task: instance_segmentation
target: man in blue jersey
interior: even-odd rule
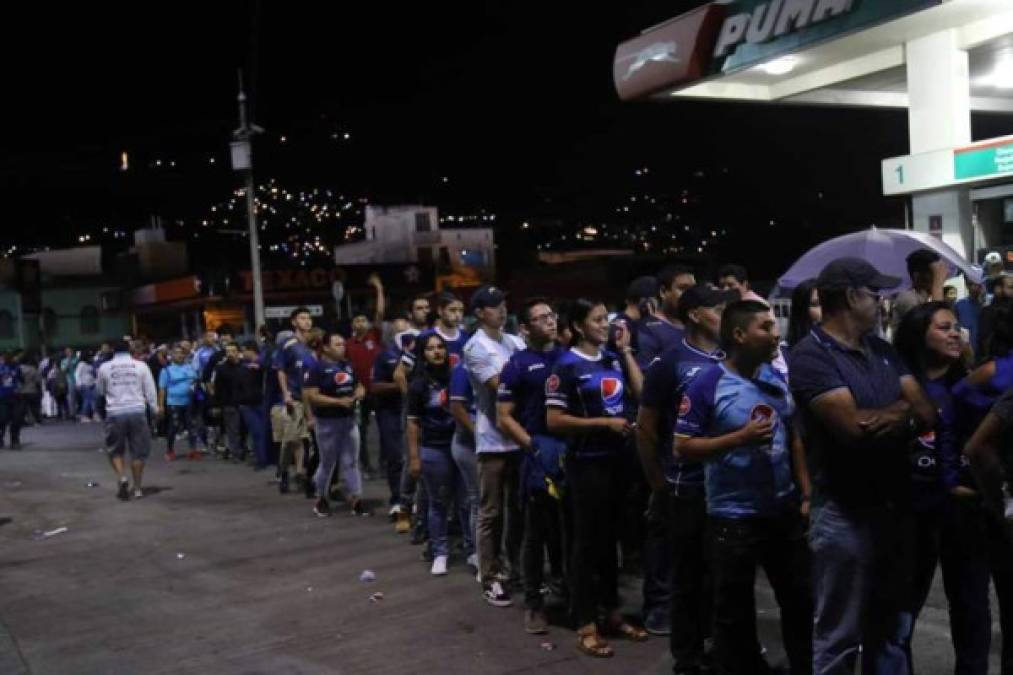
[[[526,452],[521,478],[525,519],[522,549],[525,595],[525,631],[531,634],[547,633],[548,622],[544,613],[542,592],[544,565],[544,550],[548,547],[553,576],[562,577],[562,541],[559,502],[548,492],[544,459],[551,465],[553,456],[558,467],[561,442],[547,434],[545,414],[545,383],[557,359],[565,350],[557,342],[557,314],[545,298],[532,298],[525,302],[521,311],[520,324],[529,347],[513,354],[501,372],[497,398],[497,428]],[[535,478],[542,478],[540,485],[535,485]]]
[[[638,327],[638,338],[637,351],[638,363],[644,368],[669,348],[678,344],[683,337],[684,327],[678,316],[678,302],[683,292],[696,285],[696,280],[692,271],[682,266],[670,266],[661,270],[658,275],[660,307],[658,311],[652,316],[643,317]]]
[[[739,301],[727,305],[721,320],[721,345],[728,355],[721,363],[708,366],[692,380],[681,398],[675,432],[674,451],[680,456],[705,461],[706,500],[712,555],[714,659],[720,675],[749,675],[764,670],[757,638],[754,586],[757,565],[763,566],[780,606],[782,637],[792,673],[802,675],[812,672],[812,602],[809,587],[809,560],[800,494],[808,487],[803,448],[792,423],[795,407],[785,380],[769,365],[777,352],[780,338],[776,323],[765,302]]]
[[[644,605],[645,629],[655,634],[670,634],[676,673],[694,673],[704,656],[704,640],[709,634],[706,563],[706,518],[703,464],[676,460],[671,453],[673,429],[680,401],[686,387],[701,371],[723,359],[725,354],[719,349],[721,317],[725,304],[737,300],[737,294],[695,285],[680,297],[677,315],[687,329],[684,338],[652,363],[646,371],[644,389],[638,417],[637,441],[641,462],[652,493],[649,509],[644,584]]]
[[[397,519],[397,533],[407,533],[410,528],[408,511],[402,507],[400,486],[405,451],[403,415],[403,400],[401,389],[394,380],[394,372],[401,359],[401,348],[396,344],[392,343],[387,345],[374,361],[369,389],[374,401],[374,406],[379,434],[380,454],[380,464],[386,472],[390,494],[390,517]],[[401,317],[391,322],[395,334],[408,330],[408,322]]]
[[[281,394],[281,404],[272,409],[272,425],[276,441],[281,444],[281,455],[279,459],[280,480],[279,491],[283,494],[289,491],[289,468],[294,462],[297,487],[303,490],[306,486],[305,462],[303,441],[309,438],[307,415],[302,399],[302,387],[306,370],[315,359],[306,342],[312,326],[312,316],[306,307],[298,307],[291,312],[290,321],[295,335],[275,355],[272,365],[273,375],[277,380]]]

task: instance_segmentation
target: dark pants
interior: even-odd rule
[[[704,655],[704,642],[711,634],[712,586],[708,560],[709,556],[708,525],[705,500],[701,490],[699,496],[674,496],[669,498],[671,531],[671,625],[670,648],[676,671],[692,671],[698,668]]]
[[[258,467],[266,467],[269,463],[267,440],[267,427],[263,407],[259,405],[242,405],[239,410],[250,437],[254,454],[256,458]]]
[[[41,409],[42,394],[38,393],[32,394],[23,394],[19,397],[22,401],[25,413],[22,417],[22,421],[30,413],[35,424],[42,424],[43,420]]]
[[[622,463],[614,458],[578,459],[569,454],[566,463],[566,473],[572,501],[574,532],[570,572],[573,613],[579,627],[595,622],[599,606],[610,612],[619,607],[618,586],[618,564],[616,550],[624,502]]]
[[[809,556],[805,538],[804,521],[793,511],[777,517],[732,519],[710,517],[709,522],[712,545],[712,563],[714,590],[714,654],[717,671],[722,675],[744,675],[761,672],[760,646],[757,639],[755,596],[755,581],[757,566],[762,566],[773,589],[780,609],[782,635],[792,674],[801,675],[812,672],[812,601],[809,582]]]
[[[559,501],[543,491],[529,495],[524,506],[525,515],[522,560],[524,575],[525,603],[528,609],[541,610],[543,605],[543,597],[541,591],[544,579],[545,551],[549,552],[551,573],[554,577],[561,578],[563,574],[561,562],[562,552],[562,527]]]
[[[651,494],[646,514],[646,536],[644,548],[643,613],[645,620],[650,616],[669,612],[671,603],[672,561],[672,538],[671,533],[672,521],[670,492]]]
[[[386,474],[390,493],[389,504],[392,506],[401,503],[401,494],[400,489],[404,450],[404,430],[400,409],[377,408],[376,413],[380,449],[379,456],[379,464]]]
[[[367,471],[372,473],[373,469],[369,456],[367,443],[369,422],[373,408],[373,398],[368,396],[360,402],[358,409],[358,424],[360,437],[359,464],[363,471]]]
[[[193,421],[192,408],[186,405],[180,406],[169,405],[167,408],[167,451],[173,453],[176,439],[176,434],[180,431],[184,431],[188,434],[189,448],[192,451],[196,450],[198,446],[197,430]]]
[[[1010,540],[1005,524],[991,519],[987,519],[988,531],[989,559],[992,579],[999,604],[1000,621],[1002,633],[1001,666],[1001,675],[1013,675],[1013,544]]]
[[[20,443],[20,431],[23,423],[24,415],[24,408],[20,397],[15,395],[0,397],[0,446],[5,442],[7,428],[10,428],[10,444]]]
[[[810,534],[815,611],[813,668],[820,675],[852,675],[861,650],[864,673],[883,675],[905,675],[909,669],[903,645],[905,628],[908,575],[903,567],[910,556],[904,551],[909,539],[902,534],[909,525],[907,515],[885,506],[855,510],[846,509],[832,500],[813,507]]]

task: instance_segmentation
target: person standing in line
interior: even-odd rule
[[[63,373],[66,384],[66,391],[67,419],[77,421],[78,417],[78,407],[79,401],[75,377],[78,361],[79,363],[79,353],[75,352],[72,348],[68,347],[64,349],[64,355],[60,362],[60,368]]]
[[[660,271],[657,277],[660,303],[659,310],[652,316],[643,318],[639,325],[638,362],[642,369],[646,368],[653,360],[669,349],[679,344],[684,334],[684,327],[678,318],[678,302],[683,292],[696,285],[695,275],[690,269],[682,266],[669,266]]]
[[[618,326],[622,325],[630,334],[631,345],[634,349],[634,355],[639,357],[638,347],[639,343],[638,335],[640,322],[653,317],[657,310],[658,303],[659,287],[657,277],[648,275],[635,278],[627,288],[625,295],[625,307],[616,317],[610,326],[610,335],[608,345],[609,351],[615,351],[615,334]]]
[[[41,411],[42,385],[42,378],[34,355],[20,353],[15,359],[21,373],[21,383],[18,394],[26,413],[21,419],[27,422],[27,416],[30,412],[33,424],[43,424],[43,416]]]
[[[911,501],[904,491],[910,480],[909,441],[935,428],[937,411],[891,346],[874,335],[883,305],[881,291],[898,287],[901,279],[884,275],[862,258],[840,258],[828,264],[816,279],[824,318],[791,351],[791,388],[801,412],[813,488],[810,540],[815,594],[814,671],[820,675],[853,673],[860,653],[874,664],[876,674],[907,673],[908,664],[901,638],[907,596],[903,563],[907,554],[903,536]]]
[[[305,367],[314,362],[314,357],[307,343],[312,326],[312,317],[307,307],[298,307],[291,312],[290,321],[295,335],[275,355],[272,368],[278,381],[282,402],[272,410],[272,422],[277,440],[281,445],[279,493],[286,494],[289,490],[289,468],[294,464],[297,489],[304,489],[306,480],[304,441],[310,437],[306,410],[301,399]]]
[[[306,376],[304,386],[304,402],[313,409],[320,460],[313,479],[317,498],[313,512],[320,517],[332,515],[328,500],[329,490],[335,468],[340,463],[339,475],[343,483],[345,500],[349,503],[352,515],[371,515],[362,502],[362,481],[358,464],[359,454],[359,432],[355,417],[355,407],[365,396],[365,388],[356,378],[351,363],[346,360],[346,340],[338,333],[328,333],[323,338],[321,358],[312,365]]]
[[[521,491],[525,518],[522,557],[524,572],[525,614],[524,623],[525,631],[530,634],[544,634],[549,630],[542,592],[544,577],[544,551],[548,550],[552,576],[561,581],[564,575],[563,555],[564,551],[560,502],[561,462],[565,453],[565,444],[547,433],[545,412],[546,408],[545,384],[555,364],[565,351],[558,343],[557,315],[547,299],[535,297],[525,301],[521,309],[520,326],[527,339],[528,347],[513,354],[502,371],[497,398],[497,423],[500,430],[521,447],[525,454],[522,466]],[[556,484],[555,494],[551,494],[547,480]]]
[[[458,505],[461,511],[461,521],[464,525],[462,536],[467,565],[477,574],[479,570],[478,556],[476,551],[477,527],[480,496],[474,434],[476,414],[473,389],[467,371],[462,362],[451,368],[449,391],[450,401],[450,410],[456,424],[451,446],[451,455],[457,468],[462,489],[458,492]]]
[[[629,448],[628,438],[633,432],[630,403],[641,395],[642,374],[630,347],[628,333],[622,330],[615,341],[622,352],[622,358],[604,350],[609,331],[607,308],[602,302],[579,299],[571,305],[569,320],[573,335],[572,348],[557,360],[545,384],[548,432],[566,438],[567,449],[565,472],[572,505],[574,530],[570,569],[573,610],[577,625],[578,647],[583,653],[599,658],[612,657],[613,649],[602,639],[597,624],[598,608],[605,609],[606,630],[637,642],[648,639],[646,631],[629,623],[621,613],[618,592],[618,563],[616,555],[623,498],[623,455]]]
[[[352,334],[346,344],[348,359],[352,364],[357,379],[365,387],[367,394],[358,407],[358,419],[360,443],[360,456],[359,461],[362,473],[370,480],[374,472],[368,449],[368,432],[369,422],[375,410],[375,400],[371,393],[371,381],[373,368],[377,358],[383,350],[382,336],[380,330],[383,324],[386,308],[386,300],[382,282],[378,274],[371,274],[366,282],[375,290],[373,322],[364,314],[354,316],[351,323]],[[377,467],[381,466],[382,458],[379,457]]]
[[[248,432],[256,461],[254,468],[258,471],[264,470],[270,463],[267,444],[267,436],[266,419],[263,405],[265,394],[265,370],[260,361],[259,346],[256,341],[249,340],[243,344],[241,366],[236,378],[236,399],[243,422]]]
[[[203,456],[199,448],[199,439],[196,426],[193,420],[194,408],[194,398],[197,376],[191,364],[187,360],[182,347],[176,345],[172,352],[172,362],[161,371],[158,385],[159,391],[158,413],[166,422],[166,461],[175,461],[177,456],[174,450],[177,435],[181,430],[187,434],[189,445],[189,460],[201,460]]]
[[[711,633],[709,592],[711,577],[707,560],[707,521],[703,464],[686,458],[675,459],[672,452],[672,434],[681,398],[686,388],[701,372],[723,360],[726,356],[720,349],[721,318],[725,305],[738,299],[737,293],[696,286],[687,290],[679,300],[678,314],[686,329],[684,340],[650,365],[644,375],[644,391],[638,415],[637,442],[642,467],[652,491],[648,512],[648,550],[645,557],[650,566],[644,573],[644,607],[645,627],[651,634],[668,635],[676,673],[695,673],[708,664],[704,646]]]
[[[241,443],[241,415],[237,396],[240,376],[244,369],[238,345],[230,340],[224,347],[224,358],[214,366],[208,382],[208,390],[214,406],[220,409],[226,438],[226,448],[223,459],[231,459],[240,462],[245,461],[246,452]]]
[[[967,370],[961,358],[963,345],[957,316],[943,303],[929,302],[911,309],[902,320],[894,337],[897,351],[938,409],[937,428],[912,441],[910,454],[912,502],[912,584],[904,642],[909,662],[912,658],[911,642],[919,615],[928,597],[937,564],[941,565],[949,612],[951,638],[956,657],[955,672],[968,675],[987,675],[991,633],[991,617],[989,609],[989,546],[986,514],[981,505],[980,491],[965,462],[961,462],[961,451],[970,432],[968,416],[953,395],[954,386],[966,375]]]
[[[762,566],[773,588],[780,610],[782,637],[792,674],[805,675],[812,672],[812,601],[809,586],[809,560],[803,515],[808,513],[809,482],[801,440],[793,421],[795,406],[785,380],[770,365],[779,349],[780,337],[768,304],[752,301],[737,301],[726,306],[721,319],[721,345],[728,357],[697,375],[682,394],[674,436],[674,450],[678,456],[705,462],[707,517],[712,544],[714,660],[719,675],[751,675],[767,671],[756,636],[755,579],[757,566]]]
[[[86,424],[97,420],[95,405],[95,387],[96,375],[90,354],[85,352],[78,362],[75,372],[74,379],[78,392],[78,399],[80,403],[80,421]]]
[[[749,280],[749,276],[746,268],[740,265],[732,264],[726,264],[721,267],[717,274],[717,285],[721,290],[737,292],[740,300],[748,300],[768,304],[763,297],[752,291]]]
[[[967,297],[957,300],[953,307],[961,327],[967,330],[969,343],[976,357],[980,342],[980,322],[985,296],[983,284],[972,281],[969,277],[965,276],[965,281],[968,292]]]
[[[420,339],[421,355],[420,369],[413,375],[408,392],[407,441],[409,456],[409,469],[416,480],[422,477],[428,496],[428,525],[433,558],[431,574],[435,576],[446,576],[449,553],[447,526],[450,506],[461,480],[451,454],[451,446],[455,428],[455,421],[450,411],[449,398],[450,375],[447,346],[439,334],[434,333]],[[462,528],[467,528],[467,523],[462,521]]]
[[[386,473],[390,495],[389,500],[389,516],[396,521],[396,530],[400,535],[410,531],[410,512],[403,504],[400,488],[405,451],[404,427],[402,415],[404,406],[401,389],[394,380],[394,371],[400,361],[401,349],[391,342],[375,360],[369,388],[374,399],[380,446],[380,463]],[[408,329],[408,322],[401,317],[391,322],[395,334]]]
[[[506,321],[506,295],[495,286],[483,286],[471,298],[471,309],[477,320],[477,328],[465,346],[463,356],[476,399],[476,417],[475,430],[480,492],[480,506],[477,532],[481,580],[485,602],[496,607],[508,607],[513,601],[501,582],[518,573],[522,530],[521,512],[518,502],[521,452],[516,443],[503,435],[496,426],[496,397],[502,369],[513,353],[525,348],[524,342],[516,336],[503,332]],[[501,559],[501,553],[509,567],[505,569]]]
[[[812,328],[820,323],[822,319],[822,313],[818,291],[813,278],[802,282],[794,289],[792,293],[786,341],[789,352],[797,343],[810,334]]]
[[[132,358],[128,341],[121,341],[116,348],[114,358],[104,363],[99,369],[96,384],[96,393],[105,398],[106,424],[106,447],[112,467],[118,479],[118,498],[126,502],[130,497],[124,454],[129,451],[131,458],[131,472],[133,479],[133,495],[134,499],[143,497],[143,474],[145,462],[150,453],[151,445],[151,434],[146,413],[157,410],[158,402],[154,381],[147,365]]]
[[[18,392],[21,382],[21,374],[20,369],[10,362],[11,358],[9,354],[0,352],[0,448],[3,448],[7,429],[10,428],[10,449],[15,450],[21,449],[20,433],[24,415],[18,397]]]

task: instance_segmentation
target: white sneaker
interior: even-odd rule
[[[478,573],[479,565],[478,557],[476,553],[472,553],[467,557],[466,564]]]
[[[135,488],[133,495],[134,499],[139,499],[143,497],[144,495],[142,489],[138,488]]]
[[[447,567],[448,557],[444,555],[435,557],[432,565],[431,574],[435,576],[442,576],[447,574]]]
[[[397,516],[401,511],[401,505],[394,505],[389,508],[388,515],[391,520],[395,520]]]

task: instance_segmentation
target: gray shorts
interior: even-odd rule
[[[151,434],[146,415],[141,413],[107,418],[105,423],[106,437],[106,451],[112,456],[119,456],[129,449],[132,459],[143,461],[150,455],[151,447]]]

